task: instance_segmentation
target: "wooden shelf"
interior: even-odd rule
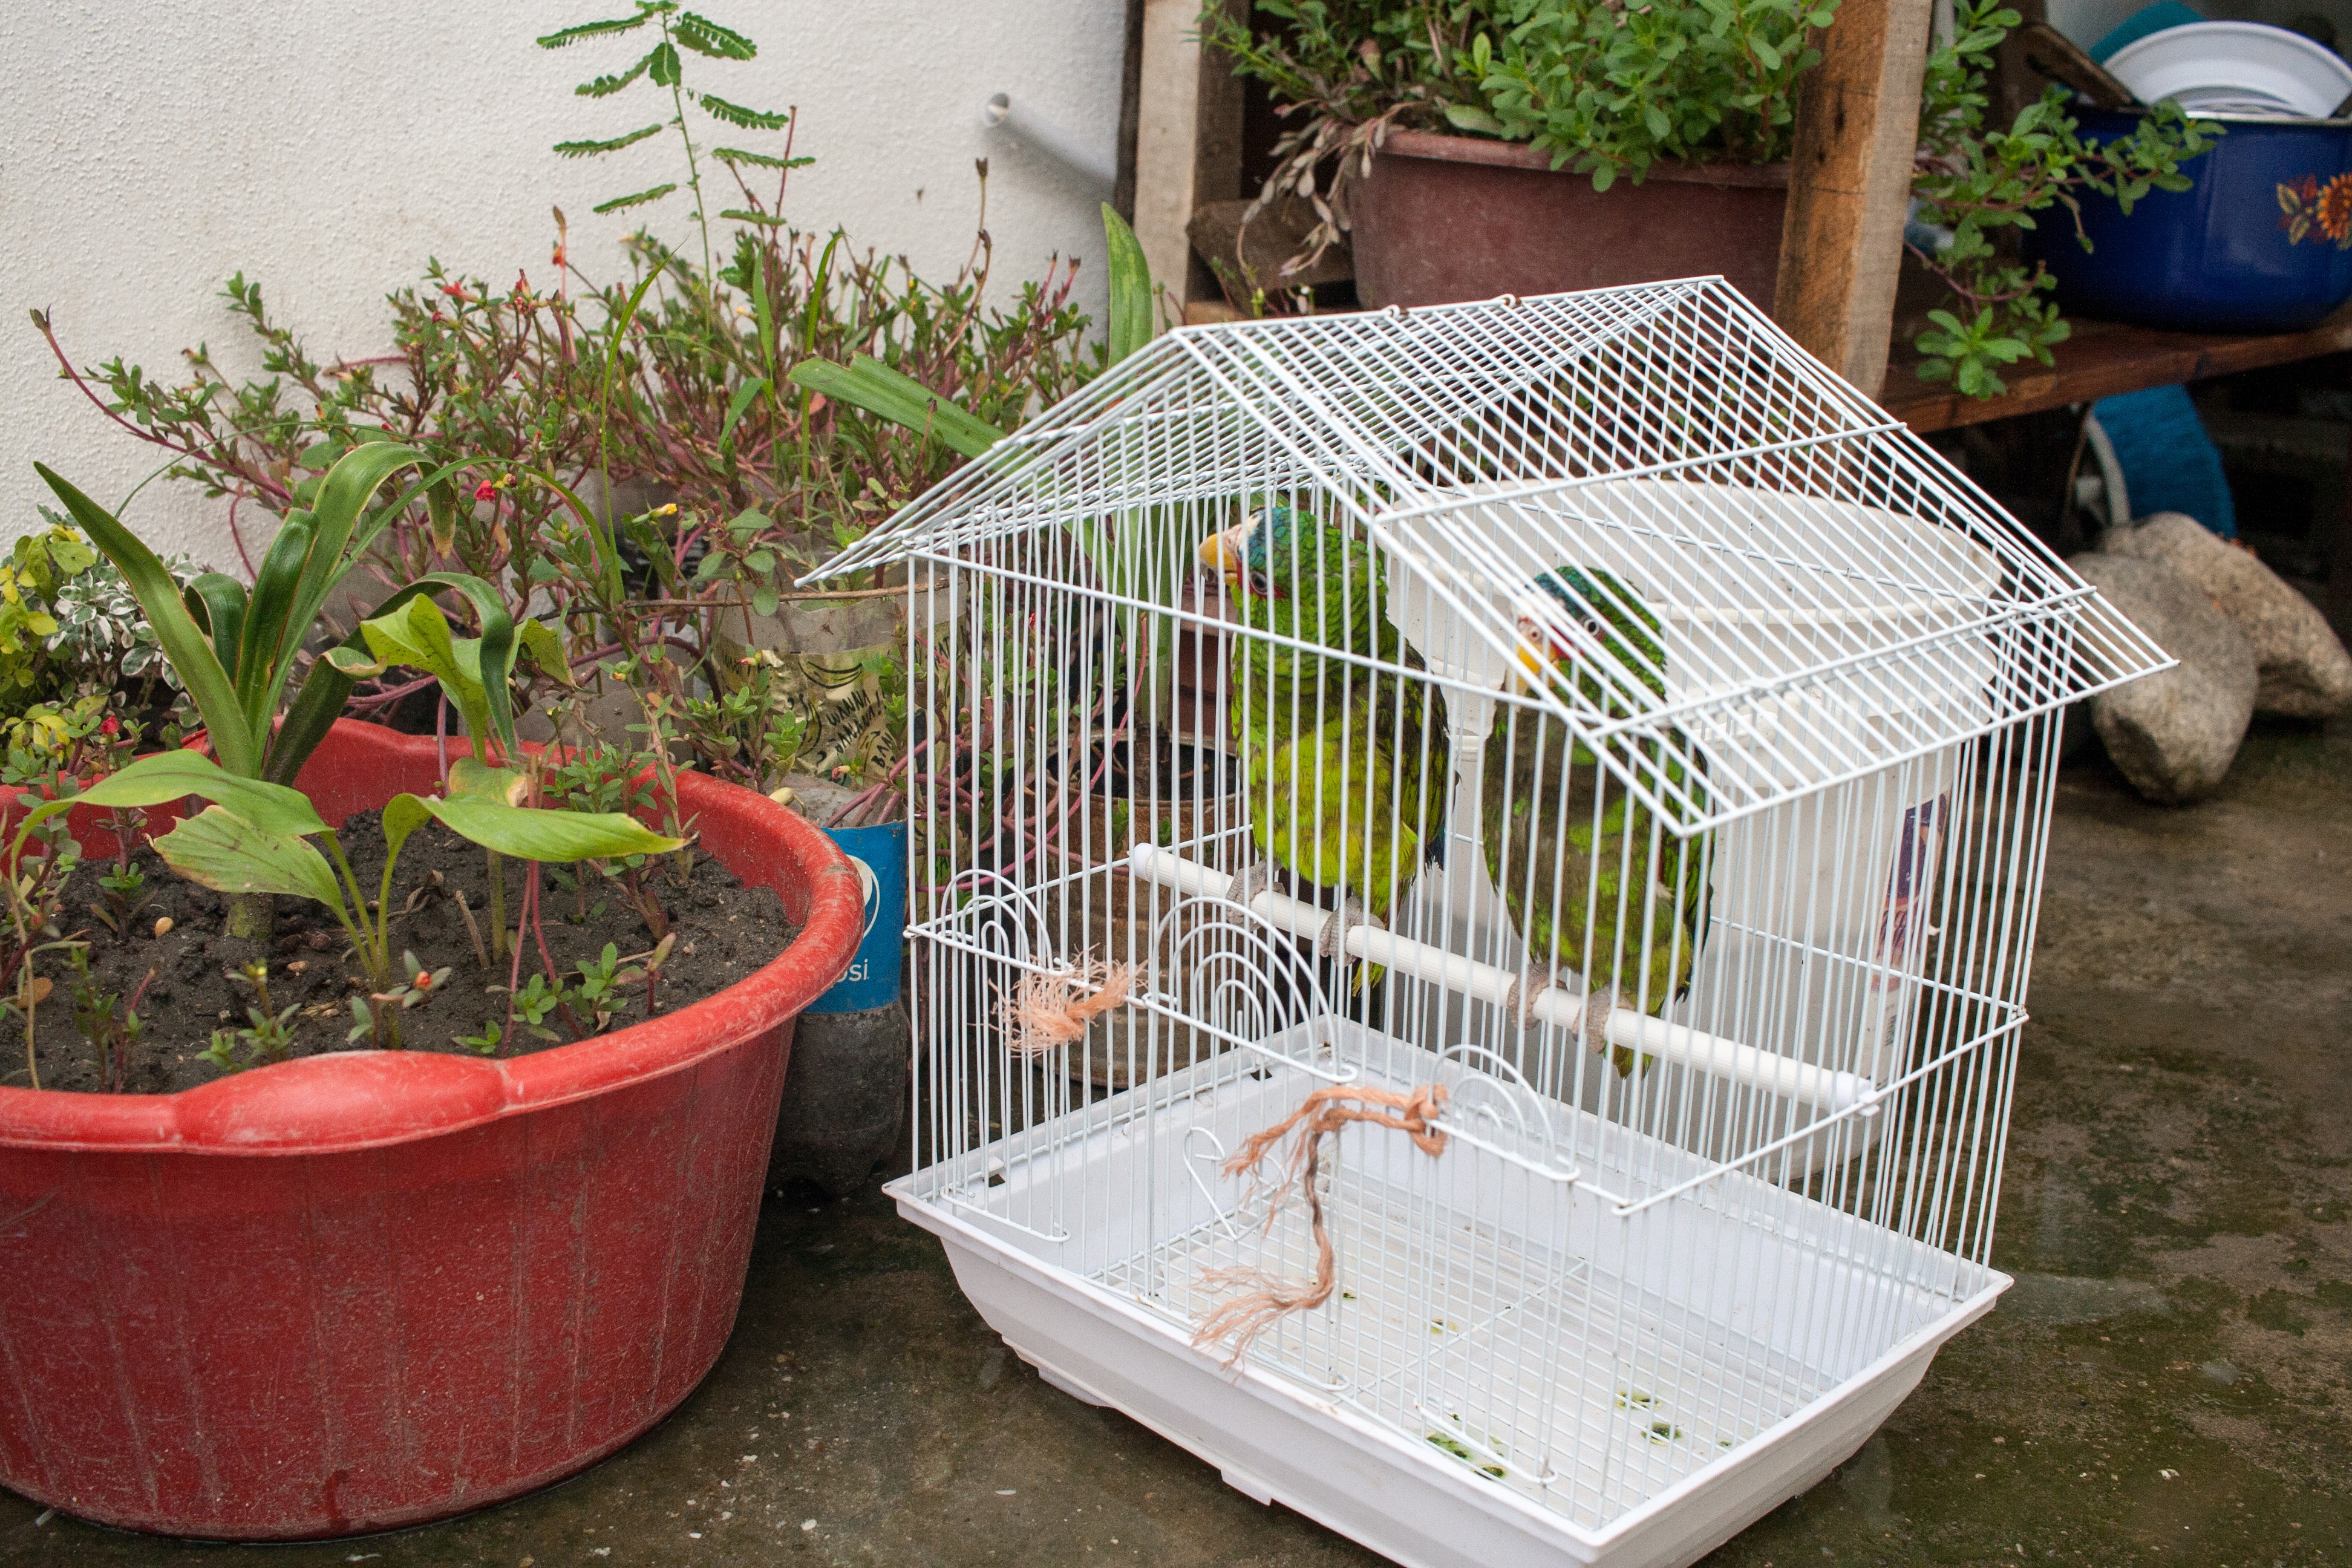
[[[2053,349],[2053,368],[2029,363],[2002,373],[2010,391],[1994,399],[1971,399],[1916,377],[1918,357],[1906,347],[1893,358],[1880,400],[1885,407],[1922,434],[2095,400],[2103,397],[2352,351],[2352,308],[2307,331],[2269,335],[2223,335],[2168,331],[2108,322],[2077,321],[2072,338]]]

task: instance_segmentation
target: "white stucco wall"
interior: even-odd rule
[[[547,53],[531,39],[560,26],[627,12],[628,0],[47,0],[0,6],[0,55],[10,66],[0,121],[0,538],[35,527],[38,458],[113,506],[163,456],[110,424],[60,379],[25,312],[45,306],[78,364],[120,355],[176,380],[182,347],[204,341],[231,373],[257,368],[257,356],[217,296],[222,280],[241,268],[320,359],[382,352],[385,292],[416,279],[427,256],[503,285],[520,268],[548,281],[552,205],[571,218],[574,259],[600,277],[621,271],[617,237],[637,220],[685,245],[692,232],[683,193],[626,216],[592,217],[595,202],[673,177],[675,142],[657,137],[614,158],[566,163],[549,152],[558,139],[619,134],[656,118],[643,87],[600,102],[573,98],[574,83],[630,63],[646,32]],[[1007,300],[1055,253],[1083,258],[1081,300],[1098,318],[1103,289],[1097,187],[980,121],[987,95],[1004,90],[1109,156],[1116,137],[1123,8],[1118,0],[709,0],[708,14],[755,38],[760,58],[741,65],[688,58],[688,78],[740,104],[801,110],[796,150],[818,160],[794,174],[789,214],[804,229],[845,226],[861,243],[907,255],[926,276],[948,276],[970,251],[978,211],[973,159],[991,158],[987,220],[995,246],[994,293]],[[220,504],[158,481],[124,515],[150,541],[233,570]]]

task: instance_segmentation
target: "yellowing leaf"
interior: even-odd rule
[[[471,758],[459,758],[450,765],[448,793],[452,795],[479,796],[512,805],[520,804],[528,781],[519,770],[488,766]]]
[[[141,758],[76,795],[46,802],[29,811],[20,826],[16,843],[42,821],[79,805],[117,807],[143,807],[162,805],[193,795],[232,807],[245,819],[269,833],[299,837],[328,829],[306,796],[295,789],[229,773],[200,752],[175,750]]]
[[[425,799],[420,803],[446,826],[472,842],[502,854],[545,862],[564,863],[590,858],[612,858],[635,854],[661,854],[682,847],[684,840],[656,834],[625,814],[592,814],[519,806],[479,795],[465,795],[439,800]]]
[[[302,837],[262,830],[220,805],[211,806],[155,840],[153,847],[174,872],[224,894],[285,893],[340,908],[343,898],[336,876],[320,852]]]

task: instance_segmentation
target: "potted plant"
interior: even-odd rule
[[[205,727],[201,746],[131,760],[79,751],[22,797],[8,828],[5,1021],[26,1048],[26,1083],[0,1089],[0,1332],[11,1342],[0,1485],[84,1518],[186,1536],[291,1540],[397,1528],[516,1496],[590,1465],[663,1418],[712,1366],[732,1328],[796,1016],[845,966],[863,925],[857,880],[819,832],[756,792],[668,766],[660,748],[634,758],[584,758],[519,745],[505,706],[517,633],[501,607],[446,579],[404,590],[311,669],[302,689],[421,668],[471,733],[411,737],[332,717],[307,735],[269,657],[310,624],[295,613],[341,590],[371,527],[406,499],[367,511],[375,489],[418,456],[393,443],[365,443],[327,468],[305,528],[282,528],[250,594],[177,583],[115,519],[46,471],[74,521],[121,571]],[[725,965],[726,931],[765,909],[798,936]],[[476,888],[525,866],[510,928]],[[481,635],[453,637],[438,597],[470,606]]]
[[[905,590],[876,578],[819,595],[793,580],[973,451],[971,433],[1058,399],[1098,363],[1071,299],[1075,259],[994,301],[986,231],[953,278],[927,279],[845,237],[797,233],[782,216],[793,169],[811,162],[789,115],[748,104],[719,77],[757,56],[751,38],[665,0],[640,0],[622,15],[551,32],[538,41],[565,62],[589,56],[583,113],[617,117],[556,149],[590,159],[655,138],[678,154],[675,178],[640,190],[622,185],[597,211],[686,215],[682,244],[635,232],[622,278],[591,276],[558,212],[551,262],[501,285],[439,269],[393,298],[387,353],[342,362],[314,355],[243,274],[225,292],[260,348],[268,374],[238,380],[194,348],[184,384],[155,381],[119,359],[79,368],[45,316],[35,319],[59,369],[127,432],[166,451],[173,475],[227,500],[229,530],[249,574],[262,563],[268,523],[315,509],[324,477],[343,455],[390,437],[445,466],[465,452],[486,455],[464,485],[390,496],[352,582],[394,585],[436,572],[491,583],[504,608],[479,595],[446,596],[454,633],[495,646],[497,618],[560,645],[515,662],[516,730],[609,765],[625,753],[729,782],[790,800],[789,772],[820,765],[867,799],[866,816],[903,816],[904,795],[883,785],[903,773],[899,619]],[[862,1031],[854,1071],[804,1069],[828,1060],[829,1026],[802,1023],[792,1080],[799,1124],[866,1125],[882,1141],[904,1114],[907,1036]],[[465,727],[446,681],[350,641],[345,711],[432,733]],[[898,423],[785,373],[815,366],[971,412]],[[826,703],[845,658],[808,653],[789,633],[805,620],[859,620],[856,702]],[[348,633],[364,595],[327,612]]]
[[[2051,294],[2057,283],[2041,253],[2093,247],[2081,218],[2084,196],[2127,214],[2150,191],[2180,192],[2192,184],[2180,166],[2206,153],[2222,126],[2188,119],[2170,100],[2125,115],[2104,115],[2107,131],[2086,137],[2070,110],[2074,93],[2052,84],[2004,128],[1987,120],[1996,53],[2023,18],[2000,0],[1958,0],[1952,30],[1926,60],[1913,186],[1916,211],[1905,237],[1912,256],[1943,294],[1916,342],[1920,380],[1950,382],[1964,395],[1988,399],[2006,390],[1999,370],[2027,360],[2052,364],[2052,347],[2072,334]]]
[[[1636,8],[1598,0],[1470,0],[1466,3],[1259,0],[1260,27],[1215,6],[1202,12],[1202,36],[1234,58],[1237,71],[1267,83],[1278,113],[1290,120],[1259,205],[1295,195],[1309,200],[1319,220],[1290,270],[1303,269],[1344,233],[1351,233],[1358,294],[1366,305],[1412,305],[1718,273],[1769,307],[1777,276],[1796,80],[1820,57],[1809,40],[1832,19],[1837,0],[1669,0]]]

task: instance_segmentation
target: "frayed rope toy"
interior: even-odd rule
[[[1448,1095],[1443,1085],[1432,1083],[1403,1093],[1345,1085],[1326,1087],[1310,1093],[1288,1117],[1253,1134],[1222,1168],[1227,1176],[1255,1175],[1274,1148],[1295,1132],[1297,1140],[1284,1162],[1284,1174],[1273,1192],[1263,1234],[1270,1233],[1286,1195],[1294,1186],[1306,1197],[1318,1249],[1318,1266],[1311,1284],[1288,1284],[1251,1267],[1204,1270],[1201,1283],[1209,1289],[1243,1288],[1248,1292],[1222,1303],[1205,1318],[1192,1342],[1201,1348],[1232,1335],[1227,1368],[1237,1365],[1255,1338],[1290,1314],[1319,1307],[1329,1299],[1336,1286],[1336,1261],[1318,1187],[1322,1140],[1358,1121],[1406,1131],[1423,1152],[1433,1157],[1443,1154],[1449,1136],[1431,1124],[1442,1112]]]
[[[1000,1011],[1009,1049],[1017,1055],[1034,1058],[1081,1041],[1093,1019],[1129,1002],[1135,973],[1134,965],[1090,960],[1069,971],[1024,973]]]

